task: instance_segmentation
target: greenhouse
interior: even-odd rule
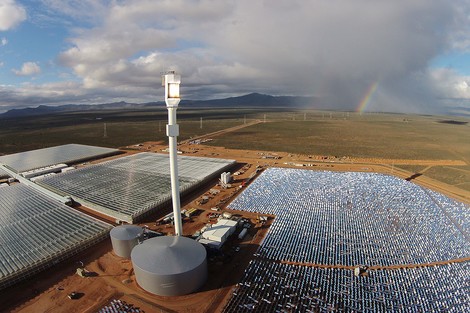
[[[226,308],[225,312],[274,311],[297,311],[312,312],[333,310],[383,312],[397,311],[408,312],[441,311],[461,312],[470,302],[466,285],[462,283],[462,277],[470,277],[470,266],[467,262],[429,267],[429,262],[440,262],[469,257],[470,251],[469,228],[470,208],[464,204],[396,177],[373,173],[347,173],[271,168],[264,172],[241,194],[229,205],[230,209],[276,215],[275,219],[238,287],[234,291],[233,296]],[[370,277],[355,277],[352,270],[342,268],[356,266],[360,264],[371,266],[399,266],[405,264],[423,264],[428,267],[419,268],[376,270],[370,272]],[[323,265],[331,268],[319,268]]]
[[[92,146],[77,144],[67,144],[64,145],[35,150],[13,154],[2,156],[0,158],[0,163],[7,165],[10,168],[17,173],[19,173],[57,164],[64,163],[76,163],[92,159],[118,154],[119,150],[115,149]]]
[[[116,159],[82,168],[66,173],[45,178],[38,181],[39,184],[59,193],[69,195],[76,201],[101,213],[122,221],[132,223],[146,213],[171,201],[170,168],[168,155],[144,152]],[[194,157],[178,156],[180,192],[184,193],[192,189],[233,165],[236,161],[230,160]]]
[[[106,238],[112,226],[88,216],[47,197],[33,189],[22,184],[15,184],[0,189],[0,290],[35,273],[45,269],[70,256]]]

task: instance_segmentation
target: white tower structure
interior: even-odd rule
[[[179,87],[181,80],[180,76],[176,75],[174,71],[171,71],[162,76],[162,84],[165,89],[165,101],[168,111],[167,135],[169,138],[169,149],[170,165],[171,185],[175,232],[176,236],[182,236],[182,225],[180,203],[177,156],[177,137],[179,134],[179,126],[176,122],[176,112],[180,99]]]

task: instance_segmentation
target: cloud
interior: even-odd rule
[[[53,105],[69,103],[68,100],[76,101],[84,95],[80,90],[80,83],[65,82],[67,83],[56,83],[36,85],[27,83],[19,87],[8,85],[0,85],[0,97],[2,100],[0,103],[0,114],[10,109],[16,108],[31,107],[37,106],[42,104],[49,105]]]
[[[84,0],[41,0],[43,6],[39,8],[41,12],[38,19],[49,21],[59,22],[59,20],[65,21],[65,18],[70,21],[70,19],[89,22],[93,23],[97,20],[101,20],[103,16],[107,14],[108,6],[108,1]]]
[[[435,69],[430,72],[431,82],[433,86],[439,93],[447,98],[456,99],[470,99],[470,76],[460,75],[454,69],[438,68],[440,69]]]
[[[0,31],[6,31],[16,26],[25,20],[27,16],[26,11],[22,6],[18,4],[13,0],[0,0]]]
[[[163,97],[159,81],[162,70],[174,69],[182,74],[182,96],[187,99],[202,99],[223,97],[256,92],[281,95],[312,95],[329,108],[355,110],[372,83],[378,86],[369,103],[369,110],[421,112],[430,113],[441,110],[443,98],[470,97],[465,83],[470,84],[468,78],[439,69],[428,68],[433,58],[451,50],[470,51],[470,0],[424,0],[358,0],[350,1],[330,0],[228,1],[152,0],[110,1],[42,0],[39,14],[30,18],[67,25],[71,22],[69,44],[57,57],[60,64],[71,69],[80,83],[52,85],[24,85],[18,93],[10,87],[3,89],[5,99],[27,99],[46,103],[115,101],[119,99],[138,102],[155,101]],[[31,75],[41,72],[38,64],[29,61],[19,70],[14,70],[15,75]]]
[[[39,65],[35,62],[24,62],[20,71],[15,69],[12,70],[15,75],[20,76],[29,76],[33,75],[38,74],[41,72],[41,69]]]
[[[4,38],[1,38],[0,42],[0,46],[4,46],[7,45],[8,41],[7,39],[3,37]]]
[[[345,1],[334,0],[330,1],[238,1],[218,2],[205,0],[196,1],[124,1],[111,5],[101,24],[92,28],[80,30],[70,41],[73,46],[62,53],[59,58],[62,64],[71,68],[82,79],[85,88],[139,87],[152,94],[161,72],[174,67],[183,74],[183,87],[188,97],[214,97],[231,92],[235,94],[256,91],[274,94],[308,95],[319,96],[334,107],[355,108],[371,83],[379,81],[381,104],[374,107],[394,111],[393,102],[406,103],[405,108],[411,103],[419,107],[424,100],[428,105],[439,105],[428,102],[437,96],[429,78],[428,65],[435,56],[452,47],[463,45],[466,39],[458,35],[469,23],[462,23],[469,6],[464,10],[458,1],[433,0],[432,5],[426,0],[372,1],[367,0]]]
[[[65,82],[58,82],[42,84],[34,84],[30,82],[25,83],[18,87],[10,85],[0,85],[0,113],[15,108],[34,107],[40,105],[49,105],[53,106],[67,104],[99,104],[103,103],[125,101],[137,103],[142,102],[152,102],[156,100],[154,96],[142,96],[142,88],[136,87],[125,87],[125,97],[121,88],[91,89],[85,88],[81,82],[67,81]]]

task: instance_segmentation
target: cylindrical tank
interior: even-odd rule
[[[131,258],[137,282],[144,290],[157,295],[166,296],[175,296],[188,294],[197,290],[207,281],[207,271],[206,250],[201,244],[191,239],[180,236],[168,236],[166,237],[158,237],[149,239],[132,249]]]
[[[131,251],[138,243],[139,238],[143,231],[141,226],[134,225],[122,225],[114,227],[110,232],[110,235],[114,253],[119,256],[125,258],[129,259],[131,256]]]
[[[241,232],[239,234],[238,239],[242,240],[245,236],[247,232],[247,228],[243,228]]]

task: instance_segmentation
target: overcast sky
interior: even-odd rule
[[[315,96],[319,102],[355,111],[363,100],[367,110],[430,113],[442,112],[446,106],[470,108],[470,21],[470,2],[466,0],[250,0],[219,1],[201,0],[96,1],[88,0],[34,0],[26,1],[0,0],[0,112],[11,108],[72,103],[102,103],[118,101],[139,102],[161,101],[164,95],[160,82],[161,72],[172,69],[182,74],[182,97],[186,99],[210,99],[241,95],[254,92],[276,95],[294,95]],[[364,99],[371,89],[370,97]]]

